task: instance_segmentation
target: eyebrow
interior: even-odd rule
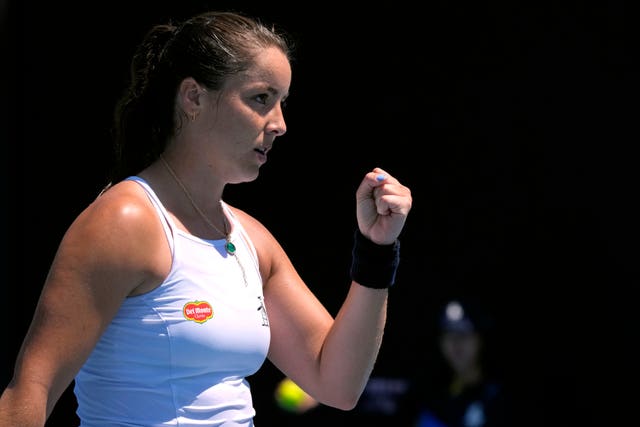
[[[276,96],[280,94],[280,92],[275,88],[271,86],[269,86],[265,89],[273,95]],[[281,96],[284,98],[288,97],[290,95],[287,93],[285,93]]]

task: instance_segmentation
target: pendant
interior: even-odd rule
[[[236,248],[234,244],[229,240],[227,240],[225,244],[225,248],[228,254],[231,255],[235,255]]]

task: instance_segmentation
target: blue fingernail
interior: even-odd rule
[[[385,178],[385,175],[383,174],[379,174],[378,176],[377,174],[376,180],[380,182],[381,180],[382,182]]]

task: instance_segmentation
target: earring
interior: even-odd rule
[[[190,116],[191,122],[195,122],[197,115],[198,114],[194,111],[190,113]]]

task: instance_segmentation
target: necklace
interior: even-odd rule
[[[230,234],[227,230],[227,222],[223,215],[223,224],[225,231],[222,231],[212,223],[209,219],[201,210],[197,205],[186,187],[178,177],[175,172],[168,163],[161,153],[160,158],[172,177],[182,190],[195,210],[208,225],[217,232],[225,236],[226,243],[225,244],[225,249],[229,255],[235,255],[236,250],[236,246],[232,243]]]
[[[224,232],[218,229],[201,210],[197,205],[188,190],[168,163],[161,153],[160,158],[170,174],[189,200],[195,210],[209,226],[217,232],[225,236],[225,251],[235,259],[241,271],[245,287],[249,286],[245,270],[240,260],[239,256],[236,256],[236,247],[231,240],[230,232],[227,231],[227,221],[223,211],[223,225],[225,230]]]

